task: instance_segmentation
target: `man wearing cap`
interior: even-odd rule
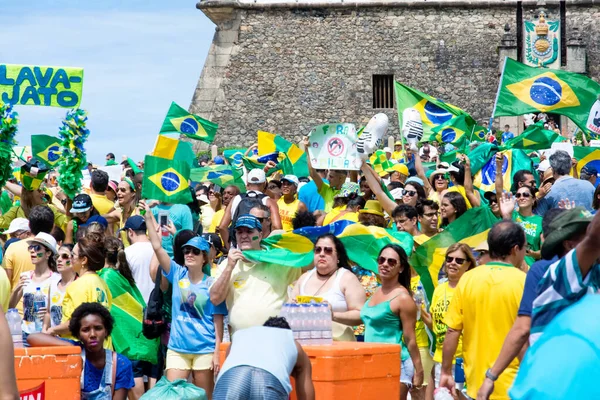
[[[399,161],[402,160],[404,156],[403,145],[401,140],[397,140],[394,144],[394,151],[391,156],[391,160],[392,159]]]
[[[264,263],[254,263],[245,258],[242,251],[249,250],[260,250],[260,241],[262,227],[257,218],[251,215],[243,215],[238,218],[235,227],[235,232],[238,249],[230,249],[227,259],[222,262],[215,276],[216,280],[210,289],[210,299],[213,304],[218,304],[226,300],[229,313],[229,323],[232,336],[238,330],[254,326],[262,325],[269,317],[277,316],[287,296],[287,287],[299,278],[302,272],[301,268],[291,268],[279,265]]]
[[[389,182],[399,182],[405,184],[409,175],[409,171],[407,166],[402,163],[395,164],[389,169],[384,172],[389,173]]]
[[[30,231],[29,225],[29,221],[25,218],[15,218],[10,224],[8,229],[4,233],[5,235],[9,235],[11,239],[8,239],[4,245],[3,254],[5,254],[10,244],[11,244],[20,240],[29,238],[29,237],[33,236]]]
[[[581,169],[579,177],[581,179],[589,182],[595,187],[597,187],[597,176],[598,172],[597,171],[594,167],[590,166],[585,166],[585,167]]]
[[[533,264],[527,274],[521,302],[519,308],[517,318],[505,340],[501,352],[489,372],[494,376],[500,376],[504,370],[519,354],[530,336],[532,308],[533,302],[537,296],[537,289],[539,284],[549,267],[578,245],[584,238],[589,222],[581,222],[575,230],[563,231],[561,226],[580,212],[580,210],[557,209],[550,209],[544,216],[542,224],[543,236],[551,238],[551,242],[546,248],[545,257]],[[486,377],[478,393],[478,399],[488,399],[494,387],[494,381]]]
[[[266,206],[270,209],[272,229],[281,229],[281,223],[278,206],[276,201],[270,198],[264,193],[266,186],[266,173],[261,169],[253,169],[248,173],[246,187],[248,192],[236,195],[227,207],[220,224],[217,230],[227,247],[229,244],[229,227],[235,215],[238,205],[244,200],[248,198],[256,199]]]
[[[297,190],[299,182],[298,178],[294,175],[286,175],[281,179],[282,191],[282,197],[277,202],[283,231],[292,231],[293,229],[292,221],[298,211],[299,212],[306,211],[306,207],[297,197]]]
[[[151,243],[146,234],[147,229],[144,217],[137,215],[128,218],[123,228],[119,232],[125,230],[129,246],[125,248],[125,252],[126,258],[137,286],[146,303],[148,303],[149,297],[154,287],[154,283],[150,275],[150,265],[154,252]]]
[[[486,371],[499,354],[503,343],[516,318],[524,287],[525,275],[521,270],[517,269],[523,262],[526,250],[526,238],[523,228],[512,221],[505,220],[494,225],[487,236],[492,261],[467,271],[459,281],[445,317],[445,321],[448,327],[443,347],[443,358],[440,385],[455,393],[455,383],[452,373],[452,364],[461,333],[463,337],[463,353],[468,396],[473,399],[477,397],[477,392],[486,377],[490,376],[494,381],[497,377]],[[499,378],[493,393],[493,398],[508,399],[507,392],[513,381],[518,368],[518,360],[512,360],[511,364]]]

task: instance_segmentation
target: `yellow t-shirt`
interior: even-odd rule
[[[319,195],[324,199],[324,212],[330,212],[332,209],[335,196],[340,192],[339,188],[338,190],[333,189],[328,183],[323,182],[321,187],[318,191]]]
[[[9,301],[11,293],[11,283],[8,277],[4,268],[0,268],[0,306],[2,306],[3,313],[8,310]]]
[[[229,323],[232,335],[239,330],[255,326],[261,326],[270,317],[277,316],[288,295],[288,286],[299,278],[302,273],[301,268],[291,268],[279,265],[263,263],[250,263],[239,260],[236,265],[231,276],[226,302],[229,313]],[[215,274],[215,282],[220,276],[227,264],[227,260],[223,260]]]
[[[211,204],[206,204],[200,207],[201,213],[200,218],[200,222],[202,226],[202,232],[204,233],[209,232],[209,229],[212,223],[215,212],[211,206],[209,205]]]
[[[114,209],[114,202],[110,201],[105,195],[94,194],[90,194],[94,208],[98,211],[99,214],[104,215],[108,213]]]
[[[283,196],[277,200],[277,204],[279,209],[279,213],[282,225],[282,229],[286,231],[293,231],[293,226],[292,221],[296,214],[300,201],[296,198],[292,203],[286,203]]]
[[[468,200],[464,186],[453,186],[448,189],[447,188],[447,192],[457,192],[461,194],[465,200],[467,206],[467,210],[468,209],[472,208],[472,206],[469,200]]]
[[[424,234],[419,234],[421,235],[413,236],[413,238],[414,242],[418,245],[421,245],[430,239],[432,238]]]
[[[425,326],[424,322],[419,318],[416,322],[415,327],[415,333],[417,346],[420,348],[429,348],[429,338]],[[418,276],[411,277],[411,290],[413,294],[416,293],[418,285],[420,281],[420,276],[416,275]]]
[[[496,262],[492,262],[473,269],[465,273],[457,286],[445,317],[445,321],[448,327],[458,330],[462,330],[463,342],[463,353],[466,381],[469,382],[467,393],[471,398],[476,398],[478,390],[485,378],[485,371],[492,366],[499,354],[504,341],[516,318],[523,291],[526,274],[509,264]],[[506,370],[500,375],[490,399],[509,399],[508,390],[512,385],[517,373],[519,363],[518,359],[514,359]]]
[[[447,326],[444,321],[444,318],[448,309],[450,302],[455,292],[455,288],[450,288],[448,282],[444,282],[436,287],[433,294],[430,307],[430,312],[432,319],[433,331],[436,337],[436,350],[433,359],[435,362],[442,363],[442,358],[443,343],[447,330]],[[458,357],[462,357],[462,338],[461,336],[455,355],[455,359]]]
[[[21,273],[30,271],[34,269],[28,248],[30,239],[23,239],[11,244],[6,251],[3,261],[3,267],[7,270],[12,270],[11,288],[14,288],[19,282]]]
[[[15,206],[10,208],[7,212],[0,217],[0,228],[6,230],[9,226],[13,219],[18,218],[27,218],[23,209],[21,206]],[[67,216],[61,212],[52,204],[48,204],[48,207],[53,211],[54,217],[54,224],[59,227],[64,231],[66,230],[66,226],[68,221]]]
[[[399,151],[399,152],[394,151],[391,156],[391,159],[397,160],[399,161],[403,159],[404,157],[404,153],[403,151]]]
[[[62,323],[70,320],[75,309],[83,303],[90,302],[94,302],[99,303],[110,310],[112,303],[112,296],[105,282],[95,273],[86,273],[69,285],[66,290],[63,301],[63,312]],[[109,337],[104,343],[105,348],[112,348],[112,344]],[[76,339],[69,334],[62,336],[69,339]]]
[[[208,230],[209,233],[216,233],[217,228],[221,222],[222,219],[224,215],[225,209],[223,208],[220,210],[215,212],[212,219],[210,226]]]

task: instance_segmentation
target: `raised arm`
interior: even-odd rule
[[[317,172],[312,166],[308,149],[310,145],[309,139],[308,137],[304,137],[303,139],[303,143],[305,151],[307,155],[307,163],[309,171],[310,176],[313,180],[314,181],[318,191],[320,190],[323,184],[323,181],[321,177]]]
[[[229,225],[231,224],[232,218],[231,211],[233,203],[233,198],[225,209],[223,216],[219,225],[216,230],[219,235],[221,236],[223,243],[228,250],[229,247]]]
[[[504,190],[503,177],[502,171],[504,160],[504,156],[499,152],[495,154],[496,166],[495,187],[497,198],[502,194]]]
[[[595,264],[596,260],[600,257],[600,213],[597,213],[587,228],[587,233],[583,241],[577,245],[576,250],[577,259],[581,273],[582,278],[586,277],[588,273]]]
[[[462,158],[464,162],[465,172],[464,185],[466,194],[472,207],[479,207],[481,203],[481,199],[480,198],[479,193],[474,191],[470,162],[470,159],[465,155],[463,155]]]
[[[423,182],[423,186],[428,196],[429,196],[434,189],[427,178],[423,167],[421,158],[417,156],[416,158],[415,156],[415,168],[417,175]]]
[[[280,217],[279,210],[277,203],[275,200],[271,198],[267,200],[267,206],[269,207],[271,215],[272,230],[275,230],[282,229],[282,225]]]
[[[364,162],[361,168],[363,172],[369,186],[375,195],[385,211],[391,216],[393,211],[398,205],[392,200],[391,200],[383,190],[380,183],[379,178],[371,167]]]
[[[142,210],[145,210],[144,218],[146,222],[148,235],[154,251],[160,265],[167,275],[169,273],[171,265],[171,259],[166,251],[162,247],[162,240],[159,236],[155,219],[150,208],[144,201],[140,201],[139,206]]]

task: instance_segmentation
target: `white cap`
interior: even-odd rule
[[[390,193],[394,199],[394,200],[398,200],[403,198],[403,189],[401,188],[397,188],[392,190],[391,189]]]
[[[247,178],[247,184],[256,184],[265,183],[266,181],[266,177],[265,172],[261,169],[253,169],[248,173]]]
[[[297,177],[294,175],[289,174],[291,175],[286,175],[281,178],[281,181],[285,181],[284,180],[292,183],[297,186],[299,185],[299,181]]]
[[[537,170],[541,172],[545,172],[549,167],[550,169],[550,163],[548,159],[546,159],[541,161],[537,168]]]
[[[383,151],[386,153],[392,153],[392,150],[388,147],[384,147]]]
[[[29,223],[28,219],[24,218],[14,218],[10,223],[9,228],[3,233],[7,234],[11,234],[14,233],[18,231],[30,231]]]

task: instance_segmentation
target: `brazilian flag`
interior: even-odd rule
[[[162,201],[167,203],[186,204],[192,202],[192,197],[189,189],[190,167],[186,161],[165,159],[152,156],[146,156],[144,162],[144,177],[142,189],[142,197]]]
[[[590,113],[600,94],[600,85],[586,76],[566,71],[530,67],[506,57],[496,100],[493,116],[516,116],[531,113],[546,112],[568,116],[581,130],[588,132],[587,124]]]
[[[552,143],[567,141],[562,136],[553,131],[545,129],[543,121],[538,121],[540,122],[530,125],[524,132],[510,140],[502,146],[502,148],[511,149],[542,150],[551,148]]]
[[[32,156],[43,162],[45,164],[50,167],[56,166],[61,157],[61,143],[59,138],[47,135],[32,135],[31,140]]]
[[[584,167],[593,168],[597,171],[600,171],[600,148],[589,147],[575,146],[574,149],[574,158],[578,160],[576,167],[577,173],[580,177],[581,171]]]
[[[229,165],[233,166],[236,170],[242,170],[244,165],[243,163],[243,159],[246,149],[240,148],[238,149],[229,149],[223,151],[223,155],[227,161]]]
[[[496,163],[495,159],[496,153],[500,152],[503,156],[503,162],[502,171],[504,190],[510,192],[512,184],[512,179],[515,173],[520,170],[527,170],[533,172],[533,163],[530,157],[522,149],[504,149],[490,143],[483,143],[468,154],[471,162],[471,169],[473,176],[473,185],[482,191],[494,191],[496,178]]]
[[[475,123],[470,123],[472,120],[464,115],[460,115],[453,118],[445,123],[433,128],[432,131],[435,138],[439,143],[447,144],[451,144],[457,147],[463,147],[470,141],[470,137],[475,128]]]
[[[218,126],[217,124],[190,113],[178,105],[174,102],[172,102],[166,117],[160,130],[160,134],[171,134],[176,133],[184,135],[189,138],[202,141],[210,144],[213,142]]]
[[[182,160],[187,162],[190,166],[193,166],[196,156],[193,150],[191,143],[180,140],[163,135],[158,135],[153,152],[150,154],[153,156],[173,160]]]
[[[190,179],[195,182],[211,182],[223,188],[232,185],[237,186],[242,193],[246,192],[246,188],[240,171],[229,165],[213,165],[211,166],[196,168],[192,168],[190,174]]]
[[[472,117],[464,111],[457,107],[412,88],[395,81],[395,94],[400,130],[403,124],[402,115],[404,110],[408,108],[415,108],[420,112],[423,126],[423,137],[426,142],[431,136],[433,128],[437,127],[446,123],[455,117],[460,115],[464,115],[468,118],[469,122],[474,124]]]
[[[309,175],[306,153],[293,143],[290,142],[278,135],[262,131],[258,131],[258,152],[259,156],[269,154],[277,151],[284,154],[289,162],[291,169],[290,171],[286,171],[283,173],[296,175],[298,177],[308,177]]]

